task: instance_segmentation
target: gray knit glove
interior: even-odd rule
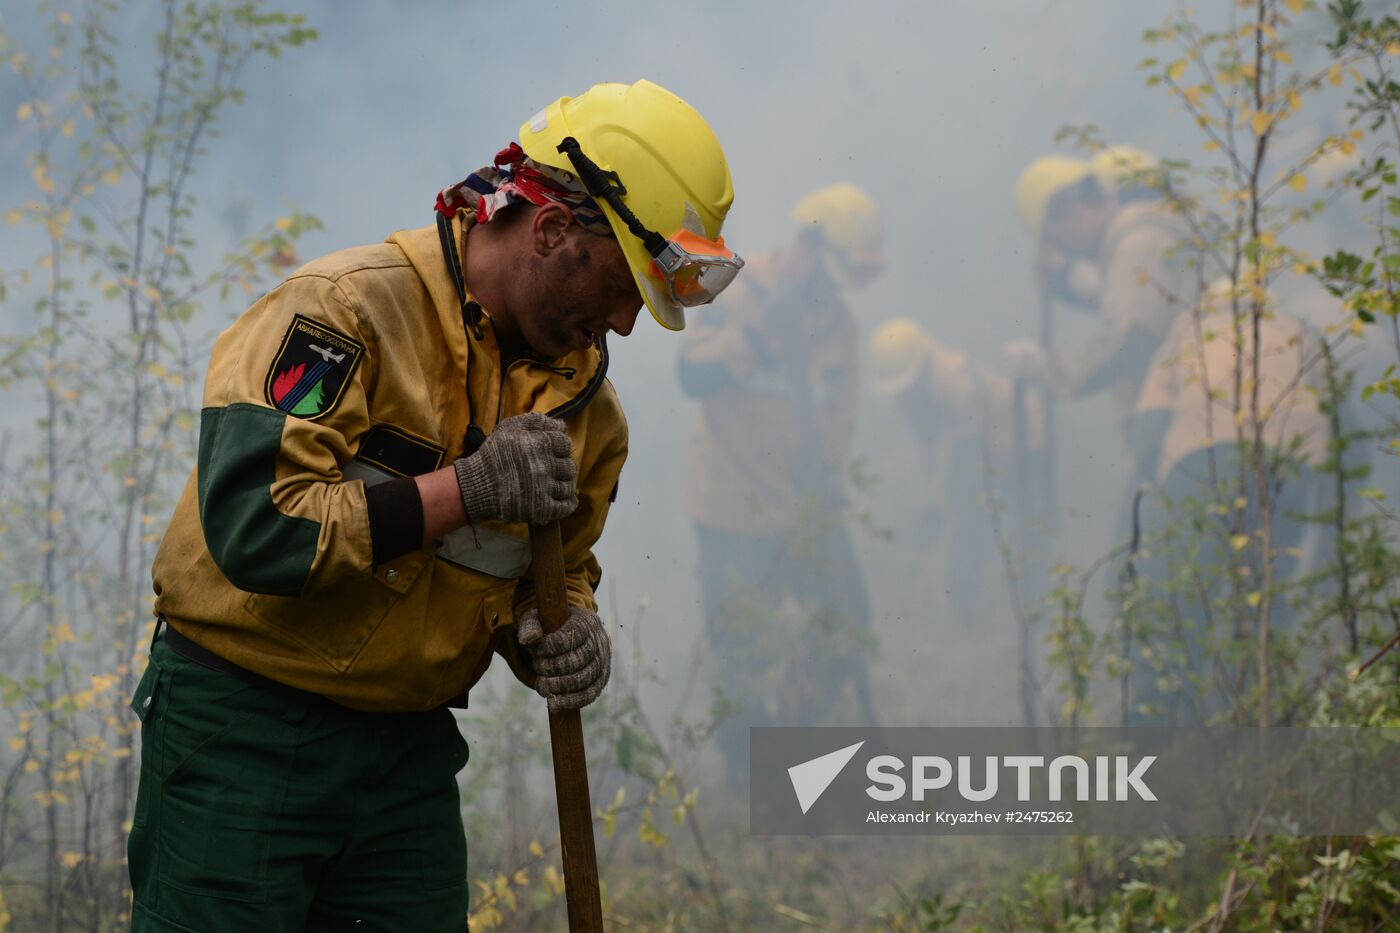
[[[517,634],[518,643],[529,651],[538,676],[535,690],[546,699],[550,713],[579,709],[595,700],[608,682],[611,665],[611,644],[603,624],[597,614],[585,608],[571,605],[568,620],[555,632],[545,635],[536,609],[529,609],[521,617]]]
[[[462,499],[469,521],[496,520],[545,524],[561,519],[573,512],[578,505],[575,489],[576,466],[570,457],[572,445],[563,422],[540,413],[530,413],[502,419],[477,452],[454,463]]]

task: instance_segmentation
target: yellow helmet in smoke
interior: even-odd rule
[[[1136,183],[1150,180],[1148,173],[1157,165],[1157,160],[1143,149],[1125,145],[1106,146],[1097,152],[1090,161],[1091,170],[1105,192],[1119,191]]]
[[[817,229],[826,243],[856,262],[880,262],[883,249],[883,241],[879,209],[870,195],[854,184],[840,183],[815,190],[800,200],[790,215],[797,223]]]
[[[913,320],[905,317],[896,317],[881,324],[870,338],[869,353],[872,387],[877,395],[896,395],[910,387],[928,362],[932,341],[931,336]]]
[[[1014,196],[1017,213],[1028,230],[1039,239],[1050,200],[1059,192],[1079,183],[1091,175],[1090,165],[1083,160],[1062,155],[1052,154],[1036,159],[1022,171],[1016,183]]]

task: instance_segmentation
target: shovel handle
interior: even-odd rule
[[[571,933],[603,933],[600,892],[585,751],[580,712],[573,710],[549,715],[552,757],[559,818],[566,905]],[[569,612],[560,526],[557,522],[530,528],[533,573],[542,627],[546,633],[554,632],[567,621]]]

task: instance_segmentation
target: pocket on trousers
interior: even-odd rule
[[[160,778],[159,883],[171,891],[161,895],[161,911],[177,917],[181,913],[168,907],[182,901],[180,894],[249,902],[265,902],[271,827],[284,798],[296,744],[297,729],[282,719],[277,696],[194,666],[180,669],[167,690],[162,715],[162,756],[168,767]]]
[[[161,670],[154,660],[150,659],[128,705],[141,722],[141,745],[136,804],[132,819],[132,830],[128,845],[139,845],[143,839],[139,831],[148,823],[152,792],[148,776],[157,768],[159,758],[158,709],[161,692]]]
[[[154,704],[159,688],[159,680],[160,668],[152,661],[148,659],[148,664],[135,690],[129,706],[143,724],[147,719]]]

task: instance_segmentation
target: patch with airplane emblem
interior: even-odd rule
[[[266,378],[265,389],[267,402],[281,411],[309,420],[315,420],[331,412],[340,401],[349,385],[351,377],[364,352],[364,346],[357,341],[301,315],[295,315]]]

